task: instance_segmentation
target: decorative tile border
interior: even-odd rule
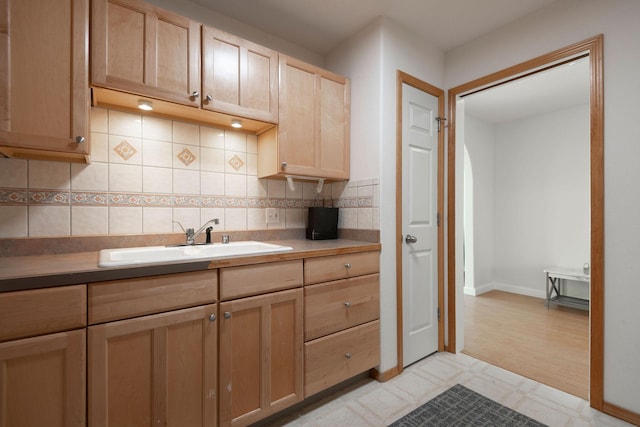
[[[27,190],[5,189],[0,189],[0,204],[7,205],[12,205],[16,206],[28,204],[28,194]]]
[[[64,234],[73,231],[74,217],[69,215],[69,210],[80,218],[88,212],[72,208],[103,208],[99,213],[104,220],[112,215],[123,215],[126,209],[133,215],[138,215],[137,220],[144,219],[144,212],[141,208],[179,209],[178,215],[188,215],[184,210],[215,209],[224,209],[230,229],[241,227],[246,222],[248,228],[255,226],[261,214],[260,210],[275,208],[282,210],[284,220],[278,228],[303,227],[304,222],[302,210],[311,207],[336,207],[341,208],[339,228],[363,231],[375,231],[380,229],[379,212],[379,183],[375,179],[327,184],[321,195],[307,190],[298,191],[292,196],[284,185],[273,185],[273,195],[278,197],[258,196],[240,197],[236,196],[188,194],[92,191],[77,191],[34,188],[0,188],[0,214],[12,221],[17,221],[28,224],[31,217],[31,207],[41,207],[32,211],[60,216],[56,219],[62,224],[66,221],[70,221],[69,231],[61,228],[58,232]],[[161,220],[166,220],[166,211],[161,213],[150,210],[148,215],[160,215]],[[270,194],[271,182],[260,184]],[[104,226],[100,233],[111,233]],[[27,235],[17,237],[31,237]]]
[[[231,208],[267,208],[300,209],[321,206],[347,208],[356,208],[371,207],[373,203],[372,197],[362,197],[338,199],[297,199],[258,197],[238,197],[187,195],[128,193],[88,192],[76,192],[45,190],[9,189],[0,189],[0,206],[16,206],[25,205],[36,206],[40,205],[75,206],[162,207],[191,207],[195,208],[208,207]]]

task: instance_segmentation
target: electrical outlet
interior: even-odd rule
[[[276,208],[267,208],[266,211],[266,224],[278,224],[280,223],[280,219],[279,210]]]

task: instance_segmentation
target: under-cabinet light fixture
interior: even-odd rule
[[[231,126],[234,128],[242,128],[242,121],[238,119],[232,119],[231,122]]]
[[[153,107],[151,101],[143,100],[139,100],[138,104],[138,108],[145,111],[149,111],[153,110]]]

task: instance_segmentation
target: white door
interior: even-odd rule
[[[438,304],[437,237],[438,233],[437,216],[437,187],[438,133],[436,120],[438,109],[438,98],[404,83],[402,92],[402,228],[403,232],[402,241],[403,347],[403,367],[408,365],[438,350]]]

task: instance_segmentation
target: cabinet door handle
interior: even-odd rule
[[[76,136],[74,140],[77,144],[81,144],[85,142],[86,140],[87,139],[83,136]]]
[[[217,319],[216,315],[212,313],[212,314],[209,315],[209,321],[213,322],[214,321]]]
[[[350,308],[351,307],[351,303],[347,301],[348,302],[344,302],[344,304],[346,308]]]
[[[192,98],[197,99],[200,95],[198,91],[193,91],[191,95]]]
[[[207,94],[205,97],[205,101],[208,103],[212,101],[213,99],[211,95]]]
[[[350,263],[345,263],[345,268],[350,269],[352,266]]]
[[[286,169],[288,165],[286,161],[285,162],[281,162],[281,169],[284,170]]]
[[[225,312],[224,314],[224,318],[227,319],[231,318],[231,313],[229,312]]]
[[[345,353],[345,358],[349,359],[353,358],[352,357],[351,353]]]

